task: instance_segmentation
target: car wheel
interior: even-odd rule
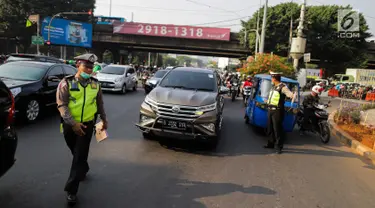
[[[137,89],[137,87],[138,83],[136,82],[133,87],[133,91],[136,91]]]
[[[151,132],[147,133],[143,132],[142,134],[144,139],[149,140],[154,140],[155,139],[153,134]]]
[[[27,102],[24,113],[25,120],[29,123],[35,122],[38,118],[40,114],[41,108],[40,103],[38,101],[34,99],[31,99]]]
[[[121,89],[121,93],[124,94],[126,94],[127,90],[126,89],[126,85],[124,84]]]

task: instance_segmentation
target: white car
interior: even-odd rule
[[[124,65],[112,65],[112,64],[103,68],[96,76],[100,83],[103,91],[107,91],[120,92],[124,95],[128,90],[132,89],[134,92],[137,88],[137,80],[135,71],[133,67],[132,66]]]

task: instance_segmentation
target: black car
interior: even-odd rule
[[[15,109],[15,103],[11,92],[4,83],[0,79],[0,139],[0,177],[4,175],[13,165],[15,161],[15,154],[17,147],[18,138],[13,125]]]
[[[154,75],[154,76],[147,80],[145,84],[145,92],[148,94],[152,89],[156,87],[156,86],[159,82],[164,76],[166,73],[170,71],[171,70],[158,70]]]
[[[24,119],[28,122],[34,122],[40,115],[41,110],[46,106],[56,105],[56,93],[59,82],[66,76],[76,74],[77,69],[71,66],[64,64],[44,62],[26,61],[19,61],[17,62],[12,62],[4,64],[0,66],[0,78],[7,86],[11,91],[15,98],[16,106],[17,119],[20,118]]]
[[[6,59],[5,63],[17,61],[34,61],[43,62],[60,63],[64,63],[64,61],[57,58],[52,57],[48,56],[39,55],[35,54],[24,54],[16,53],[14,54],[10,54],[8,58]]]

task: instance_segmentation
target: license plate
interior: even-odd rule
[[[186,122],[177,121],[169,120],[164,120],[162,121],[163,127],[173,129],[182,130],[186,130],[187,127]]]

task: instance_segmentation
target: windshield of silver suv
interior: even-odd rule
[[[173,70],[164,77],[160,84],[161,87],[174,88],[178,88],[191,90],[208,91],[213,92],[217,91],[216,82],[214,74],[210,73],[200,72],[187,71],[179,70]]]

